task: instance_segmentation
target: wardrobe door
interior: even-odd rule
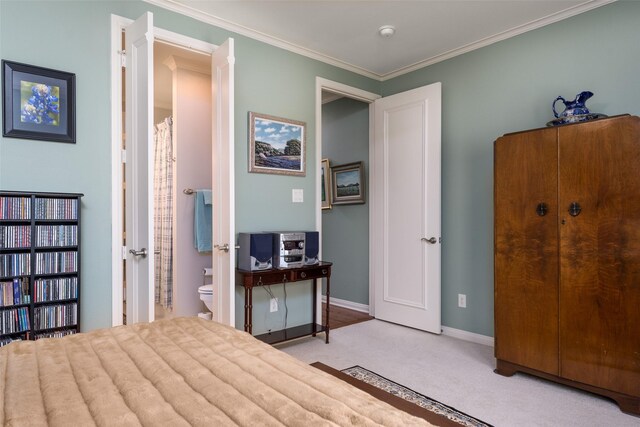
[[[550,128],[504,136],[496,141],[494,153],[494,220],[495,334],[495,351],[497,359],[558,375],[558,316],[557,207],[557,129]]]
[[[559,207],[561,219],[560,236],[560,375],[566,378],[630,395],[640,396],[640,119],[636,117],[621,117],[559,128]]]

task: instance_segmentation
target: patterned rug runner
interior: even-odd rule
[[[492,427],[491,425],[457,410],[453,408],[392,381],[357,365],[343,370],[342,372],[355,378],[415,404],[430,411],[443,416],[454,422],[463,426],[474,427]]]

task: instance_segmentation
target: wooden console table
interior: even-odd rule
[[[259,340],[272,344],[310,335],[315,337],[318,332],[325,332],[325,343],[329,343],[330,280],[332,262],[320,262],[319,264],[289,269],[275,269],[252,271],[236,270],[236,284],[243,286],[245,290],[245,298],[244,313],[245,317],[244,330],[252,334],[252,293],[253,287],[312,280],[313,286],[312,319],[311,323],[255,336]],[[317,288],[317,278],[327,278],[326,294],[325,325],[316,324]]]

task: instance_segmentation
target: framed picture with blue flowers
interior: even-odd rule
[[[8,137],[71,143],[75,143],[75,74],[61,71],[2,60],[3,136]]]

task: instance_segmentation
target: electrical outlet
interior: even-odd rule
[[[270,301],[270,312],[277,312],[278,310],[278,298],[271,298]]]
[[[466,302],[466,294],[458,294],[458,307],[462,308],[466,308],[467,307]]]

